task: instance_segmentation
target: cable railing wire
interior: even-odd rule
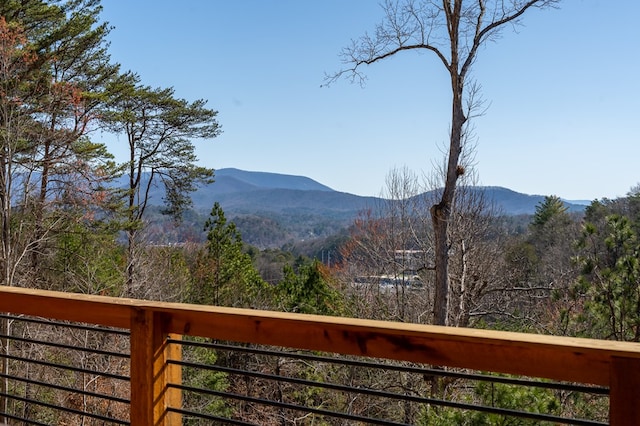
[[[604,387],[526,379],[507,376],[472,373],[438,368],[427,368],[419,365],[385,360],[375,361],[365,361],[354,356],[348,356],[310,353],[293,350],[234,345],[221,342],[207,342],[187,340],[168,339],[169,344],[200,348],[219,352],[228,351],[269,357],[293,359],[310,363],[321,363],[373,370],[413,374],[427,381],[429,377],[444,377],[454,379],[539,388],[551,390],[590,394],[598,396],[608,396],[609,390]],[[422,396],[418,393],[401,393],[362,386],[352,386],[284,375],[277,368],[277,374],[232,367],[218,363],[209,364],[180,360],[168,360],[169,364],[177,365],[186,370],[203,370],[219,372],[227,375],[280,383],[286,383],[304,388],[314,388],[404,402],[426,406],[439,406],[551,423],[589,426],[607,424],[594,420],[562,417],[554,414],[539,413]],[[370,417],[366,415],[335,410],[330,406],[325,407],[304,405],[293,401],[278,400],[195,386],[185,383],[168,383],[169,387],[177,389],[184,393],[198,394],[220,399],[240,401],[263,406],[368,424],[400,426],[407,424],[389,419]],[[68,371],[130,382],[129,376],[38,359],[28,358],[10,354],[0,354],[0,358],[10,361],[28,363],[52,369],[62,369]],[[0,339],[70,351],[78,351],[129,360],[130,354],[101,349],[96,349],[64,343],[0,334]],[[29,317],[0,314],[2,319],[91,332],[130,336],[129,330],[115,329]],[[0,380],[10,380],[105,400],[120,404],[131,404],[128,399],[42,381],[0,373]],[[117,424],[130,424],[127,421],[45,402],[8,393],[0,393],[0,397]],[[195,418],[228,424],[247,425],[254,424],[242,419],[227,418],[216,414],[195,412],[190,406],[168,407],[168,411]],[[40,425],[37,420],[23,419],[15,414],[4,413],[0,416],[30,424]]]
[[[53,404],[38,400],[26,398],[12,394],[0,392],[0,396],[8,399],[15,400],[40,406],[55,410],[62,411],[80,416],[88,417],[99,420],[124,425],[129,425],[130,421],[115,418],[67,407],[63,407]]]
[[[30,324],[44,326],[36,331],[48,335],[45,339],[37,339],[18,335],[0,334],[0,339],[8,344],[16,344],[13,353],[0,353],[0,357],[5,363],[12,362],[10,369],[0,373],[0,380],[13,384],[4,393],[0,392],[0,397],[9,402],[13,401],[13,407],[27,406],[40,407],[34,413],[46,409],[57,412],[65,418],[72,416],[79,416],[99,421],[103,424],[114,424],[129,425],[129,421],[117,417],[126,415],[129,410],[130,400],[104,387],[98,387],[98,380],[107,379],[115,380],[115,382],[105,382],[112,386],[120,382],[128,385],[131,379],[128,375],[111,372],[96,367],[86,368],[69,357],[60,359],[56,354],[75,354],[91,362],[99,361],[122,360],[126,361],[124,368],[128,369],[130,354],[108,349],[101,347],[93,348],[84,344],[79,345],[66,342],[60,337],[69,335],[61,330],[88,332],[88,337],[102,339],[109,336],[126,337],[125,348],[129,345],[128,339],[131,334],[128,330],[52,320],[29,316],[0,314],[0,319],[10,321],[11,329],[27,333]],[[47,371],[59,371],[55,374],[47,373],[45,377],[73,377],[64,372],[81,374],[86,378],[75,386],[56,383],[57,379],[46,381],[43,376],[25,377],[19,372],[32,370],[28,365],[38,366]],[[80,406],[72,406],[56,404],[49,400],[26,394],[22,395],[28,387],[33,387],[36,396],[41,390],[50,395],[50,391],[55,391],[66,399],[75,394],[81,399]],[[43,425],[37,418],[24,418],[25,413],[8,412],[0,414],[1,418],[26,424]],[[30,355],[20,355],[20,350],[29,349]],[[96,340],[92,346],[104,345],[104,341]],[[95,388],[87,387],[88,383],[92,383]],[[92,358],[92,354],[104,358]],[[48,352],[53,357],[47,357]],[[86,401],[91,401],[88,406]],[[11,374],[14,370],[17,374]]]
[[[26,362],[48,367],[61,369],[76,372],[105,377],[125,381],[130,381],[130,377],[118,374],[77,367],[69,365],[55,363],[47,361],[31,359],[12,355],[0,354],[0,358],[10,359],[10,360]]]
[[[29,384],[48,388],[71,393],[76,393],[82,395],[106,400],[118,403],[126,404],[130,404],[130,400],[128,399],[106,394],[93,392],[82,389],[65,386],[47,382],[39,381],[18,376],[12,375],[7,375],[3,373],[0,373],[0,378],[5,378]]]
[[[0,334],[0,339],[4,338],[9,340],[32,344],[34,344],[62,349],[77,351],[87,352],[98,355],[118,357],[121,358],[130,358],[129,354],[92,348],[66,344],[30,338],[11,336]]]
[[[40,426],[50,426],[50,425],[46,423],[42,423],[34,420],[24,418],[24,417],[19,416],[8,413],[2,413],[1,415],[0,413],[0,418],[4,418],[19,421],[25,424]]]
[[[180,385],[171,384],[170,386],[184,391],[204,394],[221,398],[228,398],[257,404],[322,415],[328,417],[386,426],[411,426],[406,423],[400,423],[382,419],[356,415],[335,411],[294,404],[259,398],[233,393]],[[432,398],[408,397],[410,398],[402,398],[410,401],[436,405],[465,410],[477,411],[506,416],[562,424],[585,426],[607,425],[607,423],[583,419],[570,419],[542,413],[533,413],[524,411],[476,405]],[[173,407],[168,407],[168,411],[178,413],[185,414],[204,419],[223,419],[228,422],[237,420],[208,415]],[[376,393],[369,391],[365,392],[358,392],[371,395]],[[254,424],[238,421],[238,424]],[[376,396],[390,396],[384,394]],[[355,388],[351,391],[356,393]]]
[[[409,366],[389,363],[365,361],[342,357],[333,357],[302,353],[281,351],[269,349],[238,346],[213,342],[200,342],[185,340],[168,339],[170,343],[229,351],[249,353],[260,355],[284,357],[312,361],[361,367],[365,368],[382,369],[390,371],[399,371],[420,374],[471,380],[540,388],[588,393],[599,395],[609,395],[609,389],[605,387],[581,385],[571,383],[553,382],[483,374],[459,372],[443,369]]]
[[[206,395],[232,399],[280,408],[311,413],[334,418],[338,418],[352,421],[363,422],[370,424],[393,426],[408,426],[403,423],[392,422],[387,420],[368,417],[355,415],[346,413],[283,402],[254,397],[235,393],[218,391],[209,389],[198,388],[182,385],[172,385],[171,386],[185,391],[204,394]],[[170,406],[167,411],[178,412],[182,410],[177,410]]]
[[[564,417],[557,415],[475,404],[422,396],[403,394],[358,386],[357,387],[248,370],[213,364],[207,364],[178,360],[167,361],[188,369],[200,369],[256,379],[294,384],[304,388],[319,388],[351,394],[358,394],[373,397],[419,404],[445,407],[557,424],[582,425],[587,426],[608,424],[595,420]],[[608,388],[585,386],[565,383],[530,380],[481,374],[455,372],[438,369],[363,361],[350,358],[328,356],[296,352],[290,352],[209,342],[202,342],[171,339],[171,343],[214,350],[233,351],[282,358],[288,358],[307,361],[402,372],[424,376],[428,374],[474,381],[479,381],[584,393],[596,395],[608,395]],[[201,388],[187,386],[183,384],[169,384],[169,386],[180,389],[184,392],[200,393],[215,397],[232,399],[275,407],[372,424],[393,425],[404,424],[386,420],[355,416],[339,412],[300,405]]]
[[[130,332],[127,330],[83,324],[58,321],[50,319],[45,319],[18,315],[0,314],[0,319],[14,320],[16,321],[27,322],[51,326],[57,326],[66,328],[112,334],[116,335],[129,336]]]

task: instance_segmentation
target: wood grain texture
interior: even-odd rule
[[[167,334],[201,336],[216,339],[408,361],[439,366],[456,367],[598,385],[611,387],[611,424],[623,424],[631,418],[640,422],[638,411],[627,406],[640,407],[640,344],[487,330],[444,327],[357,319],[136,300],[15,288],[0,287],[0,311],[125,328],[131,328],[131,360],[132,412],[140,422],[144,414],[152,411],[157,421],[166,405],[179,403],[181,395],[167,393],[167,382],[181,380],[179,371],[167,370],[166,359],[178,356],[166,343]],[[131,424],[171,424],[167,423],[135,423]]]

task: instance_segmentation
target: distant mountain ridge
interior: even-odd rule
[[[233,168],[216,169],[213,183],[201,186],[192,194],[193,212],[199,219],[193,225],[199,232],[215,202],[219,203],[229,220],[234,221],[241,232],[244,241],[261,248],[280,247],[288,243],[335,235],[352,225],[359,214],[367,210],[378,211],[389,201],[378,197],[367,197],[336,191],[307,177],[264,172],[245,171]],[[493,203],[499,213],[511,216],[533,214],[538,204],[544,200],[544,195],[529,195],[516,192],[506,188],[492,186],[472,188],[483,192],[486,200]],[[157,186],[151,192],[151,205],[160,205],[164,196],[161,188]],[[584,210],[585,204],[565,202],[569,211],[580,212]]]
[[[366,197],[340,192],[307,177],[265,172],[245,171],[233,168],[222,168],[215,171],[215,182],[198,189],[192,196],[195,209],[210,209],[215,201],[219,202],[225,211],[247,213],[259,211],[281,212],[286,211],[315,212],[319,214],[333,212],[356,214],[361,210],[379,205],[383,200],[377,197]],[[477,188],[483,191],[488,200],[492,201],[506,215],[533,214],[538,204],[545,199],[543,195],[530,195],[519,193],[503,187],[489,186]],[[564,201],[570,211],[584,211],[584,202]]]
[[[234,168],[224,168],[215,171],[215,175],[216,185],[221,192],[229,192],[248,191],[254,189],[263,189],[267,188],[272,189],[309,190],[330,191],[334,190],[307,177],[274,173],[264,172],[245,171]]]

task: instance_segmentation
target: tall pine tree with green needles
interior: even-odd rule
[[[66,214],[71,211],[96,209],[109,198],[105,196],[104,183],[114,176],[115,169],[105,146],[90,139],[90,132],[98,127],[101,109],[104,105],[107,82],[117,74],[117,66],[111,64],[106,49],[107,24],[98,24],[98,16],[101,9],[97,0],[74,0],[55,2],[28,0],[1,2],[3,58],[0,119],[3,130],[0,188],[4,223],[14,223],[8,217],[12,208],[18,207],[21,215],[17,220],[20,236],[12,235],[10,227],[3,226],[5,249],[3,259],[5,282],[10,285],[19,276],[8,272],[18,265],[9,259],[31,259],[29,285],[41,285],[44,259],[56,249],[51,246],[52,237],[70,222],[78,222],[83,216]]]
[[[563,215],[567,212],[568,208],[565,204],[559,197],[553,195],[551,196],[545,196],[543,201],[542,201],[537,205],[531,225],[534,230],[537,230],[542,228],[554,218]]]
[[[110,88],[112,99],[105,117],[111,132],[126,136],[129,159],[124,165],[125,174],[128,179],[126,195],[127,217],[126,227],[129,255],[127,271],[127,288],[129,294],[135,294],[134,288],[138,239],[149,200],[150,189],[159,183],[165,190],[165,213],[179,221],[184,210],[191,205],[191,193],[196,189],[198,184],[211,182],[214,170],[196,165],[197,160],[193,140],[215,138],[220,132],[216,111],[205,108],[206,100],[189,101],[176,98],[173,89],[152,88],[141,84],[138,76],[130,73],[120,77]]]
[[[90,131],[98,127],[101,108],[104,104],[106,84],[116,73],[118,67],[111,64],[106,49],[107,24],[98,24],[99,0],[8,0],[0,2],[0,221],[1,234],[0,273],[3,285],[49,286],[47,271],[55,264],[58,236],[77,226],[83,226],[90,220],[84,213],[100,210],[102,202],[108,200],[101,185],[113,175],[106,147],[90,140]],[[3,334],[9,334],[9,328],[3,325]],[[25,268],[26,260],[31,260],[31,264]]]
[[[240,233],[233,222],[228,222],[220,204],[216,202],[204,227],[207,235],[206,253],[198,260],[190,292],[189,301],[196,303],[240,307],[267,308],[270,302],[270,286],[264,282],[253,265],[250,255],[243,251],[243,243]]]
[[[576,258],[582,268],[582,273],[574,289],[574,297],[584,298],[584,310],[577,319],[586,337],[639,342],[640,338],[640,240],[630,218],[617,214],[606,216],[604,227],[600,228],[589,222],[585,223],[583,234],[579,242],[580,255]]]
[[[318,260],[310,262],[303,262],[295,268],[286,264],[284,268],[284,277],[277,287],[278,309],[289,312],[325,315],[343,315],[345,305],[342,294],[332,286],[322,264]]]

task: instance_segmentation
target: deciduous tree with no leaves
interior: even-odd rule
[[[426,1],[404,0],[400,1],[386,0],[382,6],[385,16],[382,22],[376,26],[373,35],[366,34],[344,49],[341,54],[345,68],[331,75],[326,76],[326,82],[331,83],[342,77],[347,77],[362,84],[365,80],[362,68],[406,51],[424,51],[434,53],[444,66],[450,77],[452,96],[451,127],[446,172],[440,200],[431,207],[431,216],[435,234],[436,270],[436,284],[434,300],[434,324],[447,324],[448,272],[449,244],[447,236],[458,178],[465,172],[459,162],[470,116],[477,111],[479,104],[474,98],[478,88],[470,80],[470,72],[480,47],[488,41],[496,40],[505,26],[518,24],[525,13],[534,8],[545,8],[555,5],[560,0],[458,0]]]

